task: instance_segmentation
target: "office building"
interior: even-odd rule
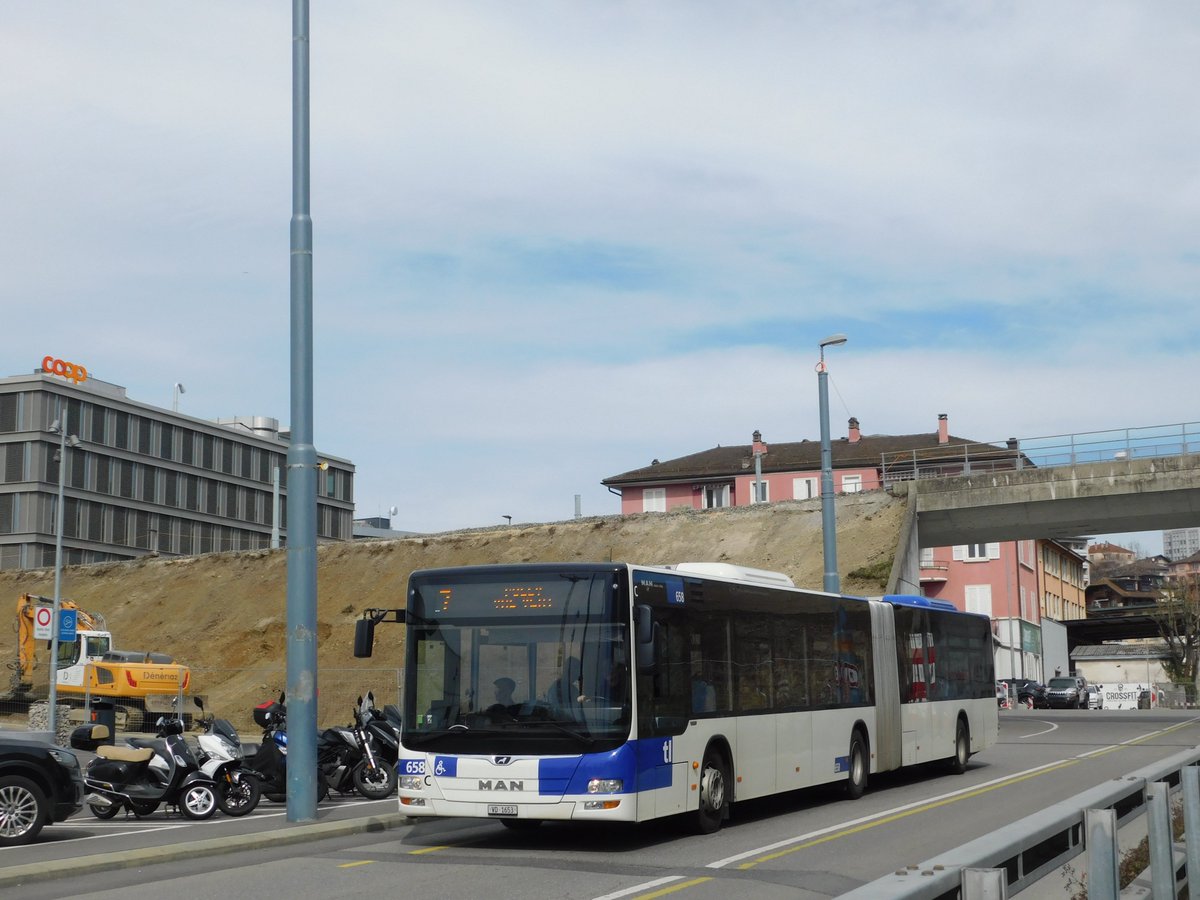
[[[129,399],[124,387],[90,378],[83,367],[48,358],[30,375],[0,378],[0,569],[28,569],[54,565],[56,504],[59,485],[59,434],[51,428],[65,414],[65,430],[80,442],[66,451],[64,486],[63,564],[93,563],[136,558],[153,552],[168,556],[271,547],[278,496],[280,540],[286,544],[286,484],[288,437],[273,419],[258,416],[207,421]],[[348,460],[320,455],[327,467],[318,474],[317,540],[352,539],[354,466]]]

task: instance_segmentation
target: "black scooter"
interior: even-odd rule
[[[375,707],[373,694],[369,692],[362,712],[368,732],[373,737],[377,754],[395,768],[398,760],[402,717],[396,706],[388,704],[381,710]]]
[[[157,723],[158,732],[156,739],[130,739],[127,745],[100,745],[100,741],[108,739],[108,727],[104,725],[86,725],[76,729],[71,738],[72,748],[97,753],[84,772],[85,801],[93,815],[101,819],[110,819],[125,808],[138,816],[149,816],[163,804],[177,807],[184,817],[197,820],[210,818],[218,808],[215,782],[204,773],[183,737],[182,720],[160,718]]]
[[[379,751],[373,733],[368,724],[370,719],[367,710],[373,708],[373,695],[369,693],[366,701],[359,697],[353,712],[353,723],[347,727],[326,728],[318,737],[317,748],[318,760],[333,790],[343,793],[356,792],[371,800],[383,799],[391,795],[397,788],[397,776],[393,765],[386,761]]]

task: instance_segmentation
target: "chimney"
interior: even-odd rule
[[[850,417],[848,424],[848,441],[853,444],[859,442],[860,438],[860,427],[859,422],[856,417]]]
[[[768,451],[768,447],[762,440],[761,432],[756,429],[752,435],[752,454],[766,454]]]
[[[949,442],[948,427],[948,415],[943,413],[938,415],[938,444],[945,444]]]

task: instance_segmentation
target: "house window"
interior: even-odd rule
[[[750,484],[751,503],[764,503],[769,502],[769,483],[765,479],[756,482],[752,480]]]
[[[645,488],[643,491],[643,512],[666,512],[666,488]]]
[[[813,477],[798,477],[793,479],[793,498],[799,500],[813,499],[819,497],[819,483],[817,478]]]
[[[841,486],[842,493],[857,493],[862,491],[862,475],[843,475],[841,482]]]
[[[702,492],[702,508],[707,509],[726,507],[730,505],[730,489],[728,484],[720,485],[704,485]]]
[[[990,617],[992,613],[992,596],[990,583],[981,585],[965,585],[964,590],[964,597],[967,612],[985,615]]]
[[[920,560],[919,565],[923,568],[930,568],[935,565],[934,554],[934,548],[930,547],[931,548],[922,548],[920,551]]]
[[[1000,559],[999,543],[989,543],[987,544],[979,544],[957,545],[953,548],[953,558],[960,561],[977,562]]]

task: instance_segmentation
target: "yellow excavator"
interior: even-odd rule
[[[160,713],[174,711],[181,694],[186,695],[190,685],[190,670],[163,653],[117,650],[112,645],[112,636],[102,615],[81,609],[73,601],[61,599],[61,609],[77,611],[77,639],[73,642],[59,642],[56,695],[59,703],[82,707],[87,696],[112,702],[128,716],[140,715],[152,722]],[[0,700],[29,700],[46,699],[49,689],[49,671],[40,664],[37,653],[39,642],[35,637],[36,614],[39,607],[52,609],[53,599],[23,593],[17,600],[17,657],[9,666],[11,673],[8,692],[0,696]]]

